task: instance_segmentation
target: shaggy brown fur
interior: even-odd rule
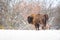
[[[42,29],[46,29],[46,23],[48,19],[48,15],[46,14],[32,14],[30,15],[29,15],[27,19],[29,24],[31,24],[35,25],[36,30],[39,30],[39,26],[42,25],[41,28]]]

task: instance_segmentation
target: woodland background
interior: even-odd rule
[[[33,30],[32,25],[28,24],[27,20],[27,16],[32,13],[41,13],[48,14],[49,15],[49,19],[47,23],[51,25],[50,29],[60,29],[60,0],[0,0],[0,29],[13,29],[26,30]]]

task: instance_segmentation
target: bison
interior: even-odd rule
[[[42,30],[43,28],[43,30],[46,29],[47,29],[46,26],[48,19],[48,14],[32,14],[28,16],[27,19],[27,20],[29,24],[33,24],[35,26],[36,30],[39,30],[40,25]],[[42,26],[41,27],[41,25],[42,25]]]

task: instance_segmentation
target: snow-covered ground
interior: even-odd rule
[[[27,30],[29,31],[25,30],[24,31],[22,30],[0,30],[0,40],[60,40],[60,30],[50,30],[46,31],[48,30],[43,31],[45,30],[38,31],[34,30],[33,31],[31,30]]]

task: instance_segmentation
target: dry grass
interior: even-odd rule
[[[4,26],[2,25],[0,25],[0,29],[4,29]]]

